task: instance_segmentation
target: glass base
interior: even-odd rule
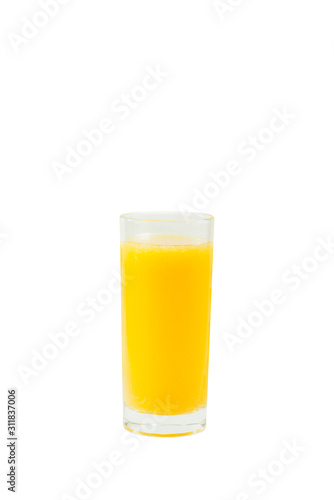
[[[206,426],[206,407],[192,413],[175,415],[162,415],[141,413],[131,409],[124,405],[123,416],[124,427],[129,431],[139,434],[150,436],[172,437],[177,436],[182,436],[194,434],[203,431]]]

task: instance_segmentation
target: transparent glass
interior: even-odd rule
[[[202,431],[206,425],[210,324],[214,218],[207,214],[168,212],[127,213],[121,216],[122,331],[124,422],[125,429],[146,435],[163,436],[187,435]]]

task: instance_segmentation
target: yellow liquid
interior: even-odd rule
[[[123,379],[124,401],[128,407],[140,412],[167,415],[189,413],[206,406],[207,395],[210,321],[212,259],[212,244],[188,237],[160,235],[150,237],[144,240],[123,242],[121,246],[123,358]]]

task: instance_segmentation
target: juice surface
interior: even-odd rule
[[[212,244],[191,237],[157,235],[121,243],[123,360],[123,379],[124,401],[127,406],[140,412],[167,415],[189,413],[206,406],[207,394],[210,318],[212,259]]]

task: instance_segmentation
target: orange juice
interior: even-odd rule
[[[153,235],[145,238],[141,237],[121,243],[122,293],[123,382],[124,400],[126,406],[139,412],[162,415],[175,415],[193,412],[206,407],[207,395],[209,344],[212,261],[213,245],[198,238],[178,236]]]

